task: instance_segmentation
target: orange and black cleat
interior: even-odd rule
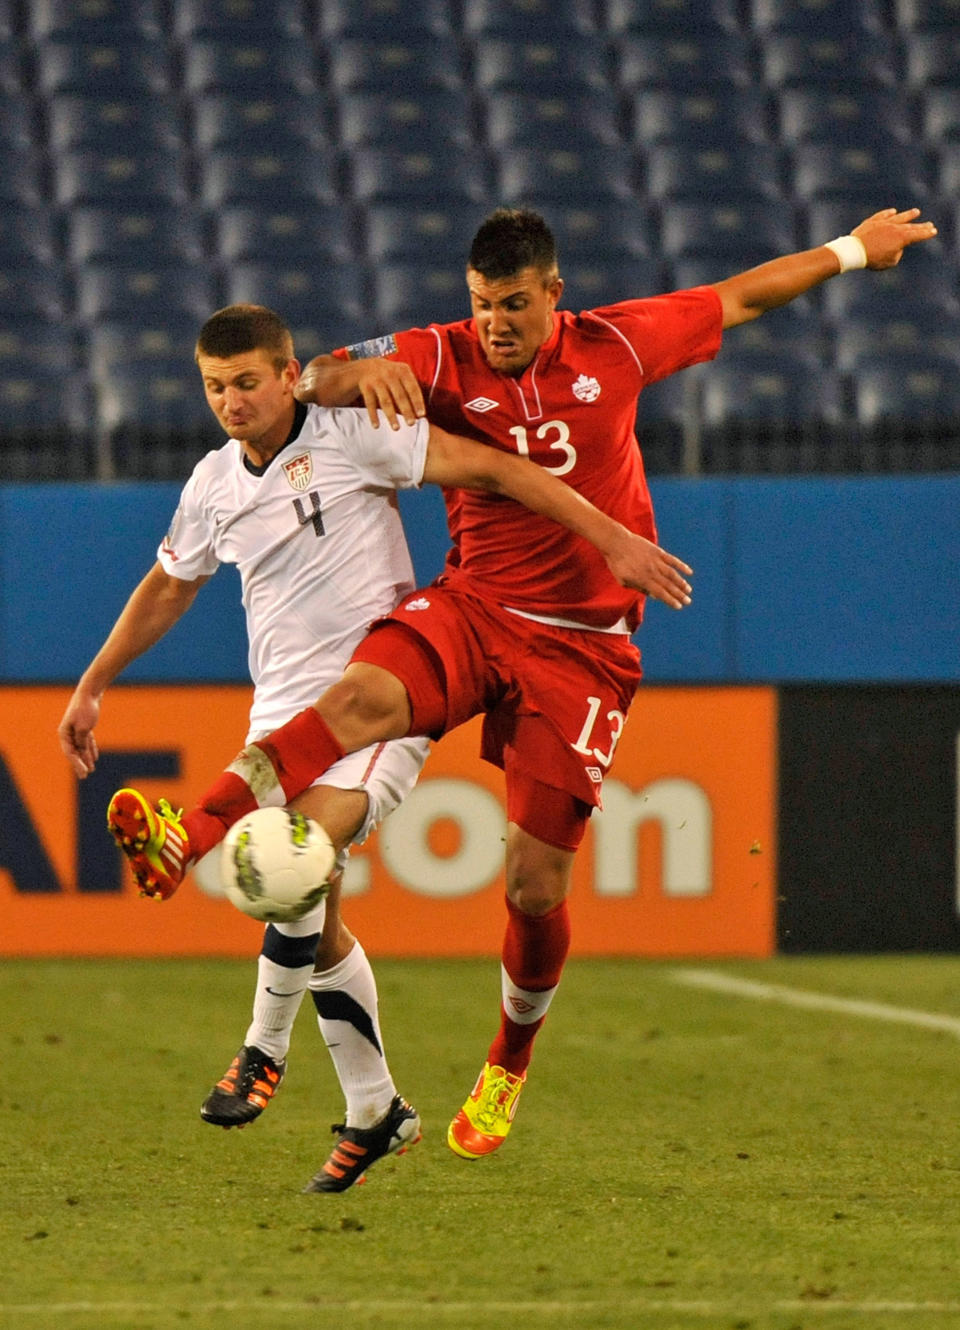
[[[336,1145],[321,1169],[302,1190],[306,1193],[338,1193],[365,1181],[365,1172],[374,1162],[390,1153],[403,1154],[422,1138],[420,1119],[414,1108],[398,1095],[394,1099],[385,1117],[371,1129],[350,1128],[343,1124],[334,1125],[332,1129],[339,1137]]]
[[[286,1068],[286,1060],[278,1062],[256,1047],[244,1045],[233,1059],[230,1067],[202,1104],[200,1114],[205,1122],[227,1128],[244,1125],[256,1119],[267,1106],[281,1084]]]

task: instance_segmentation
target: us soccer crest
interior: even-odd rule
[[[310,453],[305,453],[283,464],[283,470],[289,482],[294,489],[301,492],[306,490],[310,483],[312,475],[312,459]]]

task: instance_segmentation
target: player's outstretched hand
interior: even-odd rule
[[[641,536],[625,530],[617,547],[605,555],[608,568],[622,585],[641,591],[674,609],[682,609],[691,603],[692,587],[687,578],[693,575],[693,570],[683,561]]]
[[[83,779],[94,770],[99,755],[96,740],[93,731],[99,717],[100,705],[98,699],[77,692],[72,697],[58,728],[58,736],[61,748],[78,778]]]
[[[401,417],[409,426],[427,414],[420,386],[410,366],[402,362],[373,357],[373,358],[342,363],[349,366],[352,380],[355,384],[356,394],[362,398],[372,424],[378,427],[382,411],[392,429],[399,428]],[[301,402],[314,402],[322,400],[316,393],[317,381],[329,368],[330,361],[320,357],[316,362],[308,363],[294,389],[294,396]]]
[[[905,246],[937,236],[937,228],[929,221],[916,221],[920,214],[920,209],[915,207],[902,211],[892,208],[881,210],[865,220],[851,232],[864,246],[867,256],[867,267],[876,270],[888,268],[899,264]]]

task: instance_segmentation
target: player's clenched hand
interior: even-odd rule
[[[904,248],[908,245],[931,238],[937,234],[937,228],[930,222],[918,222],[920,209],[915,207],[902,211],[892,208],[884,209],[868,218],[851,231],[864,245],[867,256],[867,267],[875,270],[889,268],[899,263]]]
[[[605,555],[608,568],[622,585],[641,591],[675,609],[681,609],[691,603],[692,586],[687,579],[694,571],[683,561],[641,536],[625,530],[616,548]]]
[[[86,694],[75,693],[68,706],[58,728],[58,735],[61,748],[77,776],[82,779],[94,770],[99,754],[93,731],[99,716],[100,707],[99,700]]]
[[[402,362],[375,358],[344,362],[344,373],[350,374],[355,396],[361,396],[373,426],[379,426],[381,410],[393,430],[399,428],[401,417],[408,425],[425,416],[425,406],[420,386],[409,365]],[[305,368],[294,390],[297,399],[306,402],[323,400],[316,393],[318,379],[328,367],[310,362]]]

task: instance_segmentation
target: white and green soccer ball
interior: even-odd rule
[[[335,867],[336,851],[326,831],[314,820],[298,812],[275,806],[252,811],[231,827],[223,844],[221,858],[221,880],[225,895],[239,910],[256,919],[271,922],[289,922],[301,918],[325,897],[329,889],[329,878]]]

